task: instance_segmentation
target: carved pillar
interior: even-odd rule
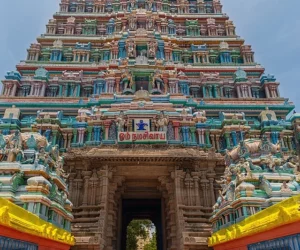
[[[193,204],[193,195],[191,194],[195,193],[193,191],[193,178],[189,175],[191,174],[187,173],[184,182],[185,180],[185,185],[187,196],[187,204],[185,205],[192,206]]]
[[[270,98],[270,95],[269,88],[267,85],[265,88],[266,98]]]
[[[174,121],[172,122],[174,129],[174,134],[175,140],[179,141],[180,140],[179,137],[180,139],[179,134],[179,130],[180,122],[178,121]]]
[[[284,147],[288,148],[287,136],[284,136],[283,139],[284,143]]]
[[[77,143],[77,129],[73,129],[73,143]]]
[[[73,202],[73,205],[75,205],[74,189],[74,179],[76,174],[74,173],[70,173],[70,174],[68,178],[68,184],[70,191],[70,193],[69,200]]]
[[[219,145],[220,136],[218,133],[216,136],[216,147],[217,151],[220,151],[220,143]]]
[[[87,141],[91,141],[93,128],[92,126],[88,126],[87,129]]]
[[[102,242],[103,240],[102,247],[103,250],[105,246],[104,243],[106,239],[107,231],[107,220],[109,215],[108,214],[108,209],[109,189],[109,180],[111,179],[112,175],[112,174],[109,167],[107,165],[102,168],[101,173],[102,171],[101,186],[102,192],[101,201],[100,205],[102,209],[101,208],[98,225],[99,229],[99,232],[102,236]]]
[[[116,92],[119,93],[120,91],[120,77],[116,77],[115,80],[116,88]]]
[[[14,84],[12,91],[11,96],[16,96],[17,86],[17,84]]]
[[[195,204],[196,206],[200,206],[201,205],[200,201],[199,192],[199,178],[196,174],[194,177],[193,175],[194,183],[195,199]]]
[[[74,180],[74,183],[73,188],[70,189],[72,193],[73,200],[71,201],[73,202],[75,207],[79,207],[81,205],[82,191],[83,182],[82,177],[80,171],[77,171],[76,176]]]
[[[224,136],[225,138],[226,144],[226,148],[229,149],[230,147],[230,136],[229,132],[225,132]]]
[[[70,148],[70,146],[73,134],[72,133],[68,133],[67,136],[68,140],[67,138],[68,142],[67,143],[67,148]]]
[[[238,98],[241,98],[242,97],[241,90],[240,86],[237,86],[237,94]]]
[[[212,147],[215,148],[216,148],[216,145],[215,136],[216,135],[212,134],[210,136],[212,144]]]
[[[195,135],[196,129],[195,127],[190,127],[191,137],[193,145],[194,144],[196,144],[196,139]]]
[[[177,170],[176,172],[175,170],[175,181],[176,195],[178,204],[183,204],[182,199],[182,188],[181,184],[182,176],[182,171]]]
[[[236,131],[231,131],[231,134],[233,145],[234,146],[238,145],[237,144],[237,136]]]
[[[89,192],[90,190],[89,200],[88,204],[93,206],[97,204],[97,196],[99,195],[97,191],[98,191],[99,181],[99,180],[96,169],[93,169],[93,172],[91,178],[89,180]]]
[[[201,187],[201,188],[203,195],[203,204],[206,208],[207,207],[209,206],[207,196],[207,190],[206,183],[202,180],[201,179],[201,185],[200,183]]]
[[[91,171],[83,171],[82,173],[84,177],[83,176],[84,183],[83,192],[84,190],[83,195],[83,200],[82,204],[83,206],[87,206],[88,205],[89,189],[89,181],[91,173]]]
[[[111,126],[111,121],[110,120],[106,120],[104,121],[105,133],[105,140],[108,140],[109,132],[110,124]]]
[[[205,133],[206,145],[210,146],[211,145],[210,142],[209,138],[210,132],[209,130],[205,130]]]
[[[52,141],[52,145],[56,145],[57,141],[57,139],[58,131],[56,130],[52,130],[52,136],[53,134]]]
[[[166,216],[165,214],[167,225],[167,235],[171,236],[167,239],[168,250],[179,250],[178,245],[179,242],[176,240],[180,238],[178,236],[178,232],[181,232],[181,229],[179,225],[180,221],[178,217],[178,211],[177,200],[178,196],[176,196],[174,185],[174,180],[169,177],[163,176],[165,177],[160,177],[159,180],[160,181],[162,186],[163,196],[165,198],[166,210]],[[171,176],[175,177],[175,173],[173,172],[172,171]],[[177,171],[179,170],[174,170]]]
[[[64,146],[62,147],[67,148],[67,144],[68,140],[67,135],[65,132],[63,135],[64,142]]]
[[[287,139],[289,150],[293,150],[292,141],[293,137],[292,136],[288,136]]]
[[[209,178],[210,191],[211,201],[211,205],[212,207],[215,203],[216,202],[214,190],[214,178]]]

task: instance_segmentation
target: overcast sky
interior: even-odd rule
[[[255,52],[255,59],[266,68],[266,73],[274,74],[281,83],[280,91],[282,96],[287,97],[296,104],[296,111],[300,112],[300,92],[298,82],[300,78],[300,17],[299,13],[300,7],[300,0],[222,0],[224,7],[224,12],[227,13],[234,22],[237,28],[237,33],[246,40],[246,44],[251,44]],[[3,79],[6,71],[10,71],[15,69],[15,65],[21,60],[25,59],[30,43],[35,42],[35,38],[40,34],[45,32],[45,25],[52,16],[58,9],[59,0],[1,0],[0,17],[0,29],[1,33],[0,46],[0,79]]]

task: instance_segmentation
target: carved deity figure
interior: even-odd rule
[[[6,142],[3,135],[4,134],[0,134],[0,161],[3,161],[5,159],[6,155]]]
[[[123,112],[120,112],[120,114],[116,119],[117,128],[118,132],[124,132],[126,129],[127,125],[127,121],[125,117]]]
[[[186,201],[189,206],[193,205],[193,200],[194,202],[193,196],[194,180],[192,177],[189,169],[187,169],[186,175],[184,179],[185,189],[186,187],[186,192],[187,196],[186,197]]]
[[[7,162],[13,162],[17,161],[17,156],[20,150],[19,149],[16,144],[18,143],[15,141],[14,141],[9,144],[9,148],[7,150],[6,148]]]
[[[77,121],[80,122],[87,122],[85,121],[90,120],[90,117],[87,115],[89,115],[89,111],[83,108],[80,108],[78,111],[78,116],[76,118]]]
[[[167,127],[169,122],[169,117],[163,114],[165,113],[161,112],[159,116],[155,122],[155,125],[157,129],[157,131],[162,131],[166,132],[167,131]]]
[[[162,75],[158,72],[157,71],[153,77],[152,86],[153,89],[156,89],[161,90],[161,87],[165,86],[164,85],[164,83],[162,79]]]
[[[148,123],[147,123],[142,120],[140,120],[139,123],[136,123],[137,129],[137,131],[145,131],[146,129],[147,128],[144,128],[149,126]]]
[[[177,72],[177,68],[173,69],[175,70],[170,70],[169,73],[169,78],[177,78],[178,74]]]
[[[107,68],[106,70],[105,77],[105,78],[110,77],[115,77],[115,70]]]
[[[241,173],[245,173],[246,171],[246,176],[243,177],[247,178],[251,178],[252,176],[251,168],[250,167],[250,163],[246,160],[243,158],[242,157],[237,165],[238,169],[238,171]],[[244,179],[240,174],[239,177],[240,179]]]
[[[193,120],[198,123],[205,123],[207,119],[206,116],[206,112],[204,111],[197,111],[192,115],[194,116]]]
[[[181,113],[181,116],[183,121],[187,121],[188,113],[186,109],[183,109]]]
[[[147,8],[148,11],[152,11],[153,5],[153,0],[146,0]]]
[[[221,184],[222,188],[222,190],[219,190],[219,198],[217,199],[217,203],[213,206],[214,210],[220,207],[224,202],[233,201],[234,197],[234,186],[235,188],[234,180],[233,182],[231,176],[225,176],[227,177],[220,181],[215,181],[219,184]]]
[[[22,148],[22,139],[19,131],[15,131],[15,134],[10,138],[9,143],[9,144],[13,144],[16,148]]]
[[[294,156],[289,158],[288,157],[287,161],[282,167],[283,170],[287,170],[292,169],[294,174],[295,173],[296,173],[298,169],[299,165],[299,163],[297,157]]]
[[[276,165],[274,160],[272,154],[270,154],[264,159],[262,159],[262,164],[264,164],[269,170],[274,172],[275,170]]]
[[[64,158],[59,156],[59,157],[56,163],[55,168],[57,176],[62,177],[65,181],[69,176],[69,174],[66,174],[63,168],[64,162]]]
[[[131,30],[136,30],[137,28],[137,18],[135,16],[130,16],[128,19],[128,23],[130,31]]]
[[[136,0],[132,0],[128,1],[130,2],[130,7],[131,11],[133,9],[135,9],[136,4]]]
[[[133,84],[133,81],[132,74],[128,72],[124,72],[122,75],[121,82],[120,82],[123,87],[124,91],[126,89],[132,88]]]
[[[148,16],[146,21],[146,25],[148,26],[146,26],[148,30],[150,30],[154,29],[154,21],[152,16]]]
[[[17,162],[21,162],[22,161],[24,157],[24,153],[22,149],[18,146],[17,147],[16,152],[17,150],[16,160]]]
[[[281,186],[280,191],[283,193],[292,193],[292,191],[287,184],[285,180]]]
[[[49,155],[46,151],[44,147],[41,147],[39,150],[38,154],[37,155],[37,163],[43,165],[45,165],[46,167]]]
[[[156,57],[156,55],[157,43],[155,41],[152,41],[148,42],[148,57],[152,58]]]
[[[136,57],[136,45],[134,41],[133,40],[129,40],[127,44],[126,43],[127,52],[127,56],[130,57]]]
[[[5,159],[6,153],[6,147],[2,148],[0,150],[0,161],[3,161]]]

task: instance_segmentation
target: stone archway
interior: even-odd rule
[[[194,149],[175,149],[162,147],[157,149],[140,145],[135,148],[98,148],[83,150],[72,150],[66,156],[66,171],[70,173],[69,181],[70,189],[70,198],[74,203],[74,221],[72,225],[72,231],[76,238],[78,244],[73,249],[78,250],[88,249],[123,250],[122,229],[130,219],[138,216],[151,217],[161,225],[161,239],[163,250],[184,250],[207,249],[207,238],[210,234],[211,227],[208,221],[212,210],[218,188],[214,181],[224,170],[222,156],[213,152],[205,152]],[[161,222],[157,219],[159,215],[151,215],[143,204],[148,201],[154,205],[157,200],[161,200]],[[136,211],[125,215],[122,205],[128,206],[129,199],[132,203],[136,202]]]

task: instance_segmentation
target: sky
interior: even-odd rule
[[[231,20],[233,20],[237,28],[237,34],[246,40],[246,44],[250,44],[255,52],[255,60],[266,68],[266,73],[274,75],[281,84],[280,87],[281,96],[288,98],[296,104],[296,111],[300,112],[300,89],[298,83],[300,79],[300,17],[299,13],[300,5],[300,0],[221,0],[224,7],[223,11],[228,14]],[[35,38],[41,34],[45,33],[46,25],[53,14],[58,10],[60,0],[1,0],[0,17],[0,79],[3,79],[7,71],[15,70],[15,66],[20,60],[24,60],[27,54],[27,50],[31,43],[35,42]]]

